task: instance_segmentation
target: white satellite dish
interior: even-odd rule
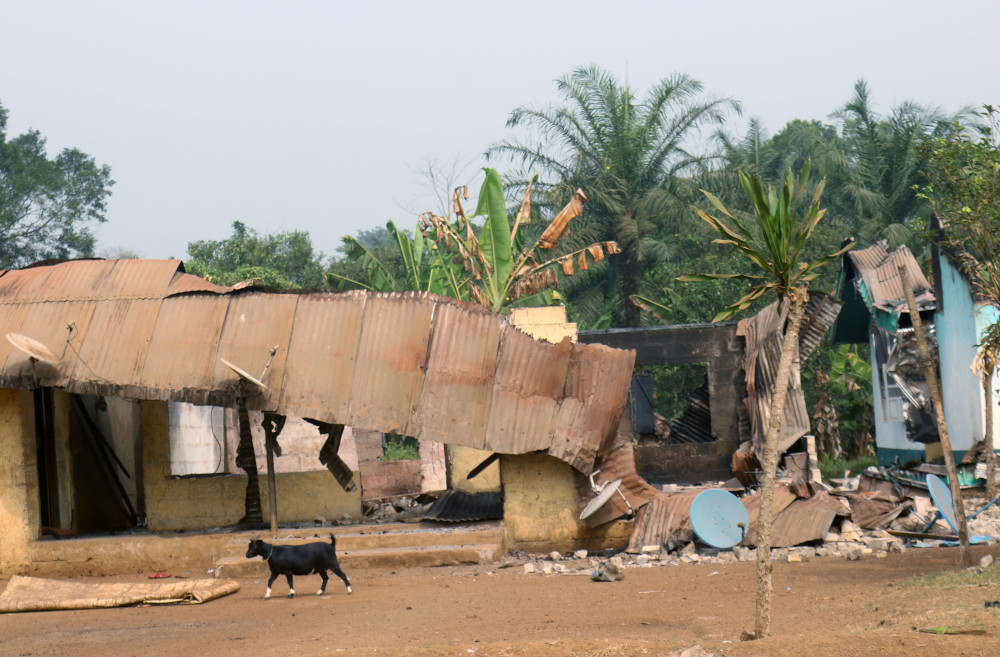
[[[614,481],[603,485],[600,491],[594,499],[590,501],[580,513],[580,519],[583,520],[594,514],[597,511],[618,491],[623,479],[618,479]]]
[[[27,336],[16,333],[7,333],[6,338],[14,347],[28,355],[30,359],[56,364],[60,361],[60,357],[56,355],[43,344],[36,340]]]
[[[244,370],[223,358],[219,360],[243,379],[264,390],[268,389],[264,383]]]

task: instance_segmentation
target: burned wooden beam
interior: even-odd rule
[[[353,474],[351,470],[338,454],[341,441],[345,428],[344,424],[333,424],[309,418],[303,418],[308,422],[316,426],[320,434],[328,436],[319,453],[319,460],[331,473],[346,493],[356,490],[356,485],[353,480]]]

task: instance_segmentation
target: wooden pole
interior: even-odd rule
[[[942,396],[938,383],[935,365],[931,358],[915,298],[905,263],[897,262],[897,267],[906,296],[908,308],[921,357],[921,361],[928,386],[944,455],[945,464],[954,503],[954,511],[958,526],[960,549],[960,562],[964,568],[972,565],[964,503],[961,493],[954,456],[946,426]]]

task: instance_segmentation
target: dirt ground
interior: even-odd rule
[[[316,656],[399,655],[474,657],[605,657],[661,655],[698,643],[723,655],[838,656],[1000,655],[1000,609],[984,605],[1000,598],[1000,565],[975,578],[955,572],[957,548],[913,549],[881,559],[854,561],[828,557],[799,564],[775,564],[773,637],[761,641],[741,642],[741,630],[753,628],[753,563],[707,564],[628,569],[622,582],[596,583],[583,574],[524,574],[522,567],[467,566],[415,569],[403,572],[364,571],[348,572],[355,590],[349,597],[339,580],[331,580],[325,597],[314,596],[320,580],[315,576],[296,578],[298,597],[289,600],[283,578],[276,583],[272,600],[264,600],[265,580],[244,580],[240,592],[204,604],[8,614],[0,615],[0,654],[9,656],[142,657],[189,655],[237,656],[260,655]],[[936,635],[914,629],[945,626],[987,634]],[[975,560],[989,552],[1000,562],[1000,546],[973,547]],[[201,572],[179,572],[173,576],[207,577]]]

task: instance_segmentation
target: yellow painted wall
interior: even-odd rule
[[[555,343],[561,342],[564,338],[569,337],[573,342],[577,342],[577,324],[567,322],[566,309],[562,306],[550,306],[548,307],[516,308],[511,311],[510,322],[519,329],[537,339]]]
[[[451,488],[471,493],[488,492],[497,492],[501,490],[500,472],[499,461],[493,463],[471,480],[467,479],[468,473],[490,455],[491,452],[463,446],[450,445],[446,447],[450,468],[450,482]]]
[[[530,455],[503,455],[500,460],[504,494],[504,522],[512,543],[512,549],[539,552],[554,550],[566,551],[578,549],[592,550],[626,546],[632,531],[632,521],[616,521],[591,529],[579,520],[579,508],[573,469],[569,464],[547,454]]]
[[[9,389],[0,389],[0,578],[27,572],[31,559],[31,543],[39,532],[37,507],[38,487],[33,428],[26,426],[25,417],[33,418],[31,399],[31,394]],[[27,413],[22,413],[22,404],[27,404]]]
[[[147,527],[152,531],[176,531],[234,525],[244,516],[246,475],[187,477],[170,476],[168,421],[166,402],[144,401],[141,405],[144,474],[147,518]],[[347,494],[326,470],[303,473],[281,473],[276,476],[278,523],[309,522],[319,515],[333,521],[349,514],[354,518],[361,517],[361,500],[358,474],[354,473],[356,490]],[[266,473],[259,476],[263,517],[267,522],[270,513]]]

